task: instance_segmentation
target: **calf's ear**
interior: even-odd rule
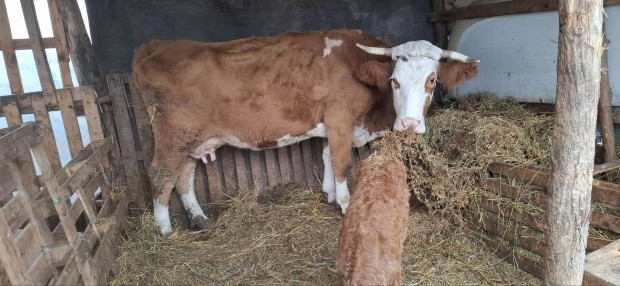
[[[369,86],[377,87],[381,92],[385,92],[389,91],[390,87],[390,82],[389,78],[391,74],[394,65],[390,62],[386,62],[382,63],[375,61],[370,61],[363,64],[356,70],[355,74],[356,78],[365,84]]]
[[[478,72],[476,63],[465,63],[457,61],[453,61],[451,62],[441,62],[439,68],[438,77],[444,89],[449,90],[458,84],[459,84],[476,76]]]

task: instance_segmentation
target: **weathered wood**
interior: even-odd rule
[[[595,175],[610,171],[615,169],[620,168],[620,160],[616,160],[602,164],[596,165],[593,168],[593,175]]]
[[[603,9],[603,0],[567,0],[558,2],[559,25],[560,31],[558,40],[557,83],[556,110],[554,120],[551,157],[551,172],[549,180],[549,188],[550,198],[546,213],[547,221],[546,237],[547,251],[545,258],[545,283],[552,285],[573,285],[580,284],[583,278],[585,251],[587,242],[592,192],[592,177],[595,137],[597,103],[600,93]]]
[[[15,48],[9,23],[5,0],[0,0],[0,50],[2,51],[10,87],[11,93],[15,94],[23,92],[23,87],[15,52]]]
[[[618,255],[618,250],[620,247],[620,240],[616,240],[610,244],[596,251],[587,254],[585,258],[585,262],[584,285],[620,285],[620,274],[617,270],[620,266],[620,255]]]
[[[521,269],[541,279],[544,276],[543,271],[544,267],[542,262],[539,262],[519,254],[515,253],[512,248],[505,247],[493,241],[487,237],[482,234],[479,234],[483,242],[489,250],[493,250],[496,256],[511,264],[516,265]]]
[[[252,177],[252,182],[253,188],[263,188],[268,186],[268,181],[267,177],[266,168],[263,168],[264,156],[262,161],[261,158],[261,152],[257,151],[250,151],[250,157]]]
[[[132,190],[130,200],[137,204],[138,208],[142,209],[146,208],[147,204],[144,192],[144,188],[140,173],[132,129],[126,98],[124,86],[121,75],[112,75],[108,77],[108,84],[112,98],[115,119],[118,123],[117,128],[118,140],[122,155],[122,159],[125,172],[125,177],[128,188]]]
[[[40,83],[45,96],[54,96],[54,92],[55,88],[46,54],[41,39],[41,35],[34,6],[33,0],[21,0],[21,4],[32,50],[39,77]]]
[[[304,168],[303,163],[301,146],[298,142],[289,146],[290,150],[290,158],[292,165],[293,181],[302,184],[306,182],[306,179],[304,173]]]
[[[28,273],[27,268],[16,243],[6,220],[4,211],[0,210],[0,260],[4,266],[6,274],[8,275],[9,279],[13,285],[32,285],[33,281]]]
[[[19,228],[28,220],[28,216],[27,216],[19,198],[13,198],[7,202],[3,208],[6,215],[6,219],[10,229],[13,232]]]
[[[607,245],[612,242],[611,240],[603,239],[604,238],[589,237],[588,239],[588,243],[586,249],[588,251],[594,251],[599,249]]]
[[[307,185],[313,185],[315,181],[315,178],[313,170],[313,162],[312,153],[311,140],[305,140],[300,143],[302,151],[303,162],[304,170],[305,181]]]
[[[56,269],[52,263],[46,255],[38,255],[35,259],[30,266],[28,271],[35,285],[46,285],[52,276],[55,275]]]
[[[441,11],[436,11],[427,15],[427,21],[429,22],[450,21],[468,19],[489,17],[538,12],[553,11],[558,10],[558,4],[557,0],[521,0],[519,1],[511,1],[489,4],[450,9]],[[604,6],[616,5],[620,4],[620,0],[604,0]]]
[[[60,109],[66,136],[69,147],[70,153],[72,157],[76,156],[83,148],[83,144],[75,111],[72,95],[70,90],[59,90],[55,93],[57,94],[58,104]]]
[[[510,177],[525,183],[529,183],[541,187],[547,187],[549,181],[548,168],[539,168],[519,166],[503,163],[493,163],[489,165],[489,171],[495,173]],[[599,180],[592,180],[592,188],[591,195],[593,201],[601,202],[607,204],[618,207],[620,207],[620,195],[617,189],[620,189],[620,186]]]
[[[64,27],[55,2],[59,0],[47,0],[54,34],[54,38],[56,41],[56,49],[57,57],[60,69],[62,84],[63,82],[63,87],[72,87],[73,83],[71,77],[70,69],[69,64],[69,58],[67,42]]]
[[[614,127],[612,111],[612,98],[608,70],[608,56],[607,47],[610,41],[603,35],[603,43],[601,59],[600,88],[600,94],[598,106],[598,121],[601,131],[602,139],[604,150],[604,162],[611,162],[617,159],[615,147],[616,148]]]
[[[17,231],[14,236],[17,246],[20,251],[22,258],[27,265],[34,260],[35,256],[38,255],[41,248],[41,244],[37,240],[35,236],[35,228],[33,224],[29,224],[25,227]]]
[[[153,136],[147,109],[141,97],[138,93],[133,83],[132,77],[130,73],[128,73],[123,75],[124,80],[128,83],[130,89],[130,93],[129,95],[133,103],[133,107],[140,144],[139,145],[143,157],[144,165],[147,169],[149,167],[152,159],[154,144]]]
[[[436,42],[436,46],[437,46],[443,49],[447,49],[448,37],[447,39],[448,34],[446,33],[448,32],[446,23],[438,21],[435,24]],[[432,0],[433,12],[436,13],[442,13],[445,9],[445,4],[444,0]]]
[[[31,48],[31,43],[30,39],[13,39],[13,43],[15,50],[30,50]],[[41,38],[41,44],[44,49],[47,49],[56,48],[57,42],[57,40],[53,37],[47,37],[45,38]]]
[[[543,232],[545,229],[545,223],[544,218],[518,209],[514,206],[508,203],[501,202],[482,196],[479,202],[479,207],[490,212],[497,214],[501,214],[501,217],[507,219],[520,222],[524,225],[540,232]]]
[[[222,163],[223,177],[225,185],[226,193],[226,197],[233,197],[237,192],[237,177],[234,156],[233,152],[233,148],[229,146],[225,146],[219,149]]]
[[[248,150],[240,149],[236,148],[232,151],[234,151],[234,163],[236,170],[238,187],[240,191],[244,191],[250,189],[250,183],[252,180],[252,175],[251,168],[246,164],[246,160],[249,156]]]
[[[59,171],[61,166],[60,160],[54,136],[48,112],[45,106],[44,99],[45,95],[42,97],[32,97],[32,106],[36,122],[37,122],[41,131],[42,137],[43,142],[42,143],[44,148],[48,155],[51,171],[55,173]]]
[[[278,175],[277,168],[277,163],[276,159],[275,154],[276,151],[273,149],[269,149],[264,151],[267,173],[268,181],[268,185],[270,186],[274,186],[280,183],[280,179]]]
[[[28,114],[33,113],[32,108],[32,98],[37,97],[42,97],[46,108],[50,111],[55,111],[59,110],[56,97],[46,97],[42,91],[32,92],[0,96],[0,106],[5,107],[12,104],[14,110],[19,110],[18,114]],[[82,105],[81,102],[81,91],[92,89],[92,86],[81,86],[83,87],[66,88],[57,90],[69,90],[73,92],[73,97],[76,113],[81,112]],[[20,121],[17,125],[21,123]]]
[[[281,147],[276,149],[278,161],[278,167],[279,165],[281,183],[285,184],[293,181],[292,176],[292,169],[290,166],[290,157],[288,154],[288,147]]]
[[[224,185],[221,179],[220,170],[221,158],[205,165],[209,189],[209,196],[211,202],[221,202],[225,200],[224,189]],[[216,151],[216,157],[218,152]]]
[[[12,132],[4,136],[0,137],[0,162],[9,162],[13,160],[18,157],[17,151],[22,150],[27,150],[28,146],[36,144],[40,142],[41,138],[37,124],[30,122],[23,125]]]
[[[610,214],[604,213],[597,211],[593,211],[591,215],[590,222],[590,226],[598,227],[610,231],[617,234],[620,234],[620,218],[616,216]]]
[[[15,190],[16,186],[14,179],[7,175],[4,176],[0,176],[0,201],[4,201],[7,196],[11,195],[14,190]],[[0,174],[7,174],[11,171],[8,170],[8,165],[0,165]]]

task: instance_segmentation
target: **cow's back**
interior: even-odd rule
[[[402,249],[407,230],[407,225],[409,206],[409,192],[406,186],[406,173],[405,168],[401,163],[383,156],[373,155],[359,165],[354,175],[351,202],[344,219],[339,238],[337,259],[338,281],[339,285],[400,285],[401,261]]]

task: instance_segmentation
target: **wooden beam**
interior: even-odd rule
[[[603,0],[567,0],[558,2],[559,32],[558,43],[556,112],[554,119],[551,158],[552,165],[549,186],[550,195],[546,215],[546,246],[544,280],[547,285],[576,285],[582,283],[589,224],[589,217],[591,205],[592,177],[596,121],[597,102],[600,94],[601,59],[603,35]]]
[[[28,50],[32,49],[31,40],[29,39],[13,39],[13,44],[15,48],[15,50]],[[47,37],[45,38],[41,38],[41,44],[44,50],[45,49],[56,48],[57,46],[57,40],[53,37]]]
[[[607,47],[609,43],[607,37],[603,36],[603,42],[601,62],[600,96],[598,106],[598,121],[601,131],[604,150],[603,157],[606,163],[616,160],[615,139],[615,135],[613,123],[612,106],[612,95],[609,81],[608,66],[608,56]]]
[[[437,11],[427,14],[427,22],[451,21],[467,19],[480,18],[518,14],[539,12],[552,11],[556,11],[558,7],[558,0],[522,0],[520,1],[511,1],[489,4],[457,8],[441,11]],[[604,0],[604,6],[618,5],[620,4],[620,0]]]
[[[6,5],[4,0],[0,0],[0,49],[3,53],[4,60],[7,72],[11,93],[23,93],[23,86],[19,71],[18,63],[17,61],[15,52],[16,48],[12,38]]]
[[[595,175],[609,171],[613,170],[617,168],[620,168],[620,160],[617,160],[606,163],[597,165],[593,167],[593,175]]]
[[[62,19],[58,11],[56,3],[54,3],[58,0],[48,0],[48,5],[50,13],[54,35],[54,39],[56,40],[56,49],[58,61],[60,69],[63,87],[72,87],[73,84],[70,71],[69,60],[69,55],[67,42],[63,24]]]

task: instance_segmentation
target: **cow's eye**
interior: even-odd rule
[[[431,78],[430,81],[431,84],[433,84],[437,81],[436,80],[435,78]]]
[[[390,80],[393,84],[394,88],[396,89],[400,88],[400,85],[398,81],[393,77],[391,77]]]

